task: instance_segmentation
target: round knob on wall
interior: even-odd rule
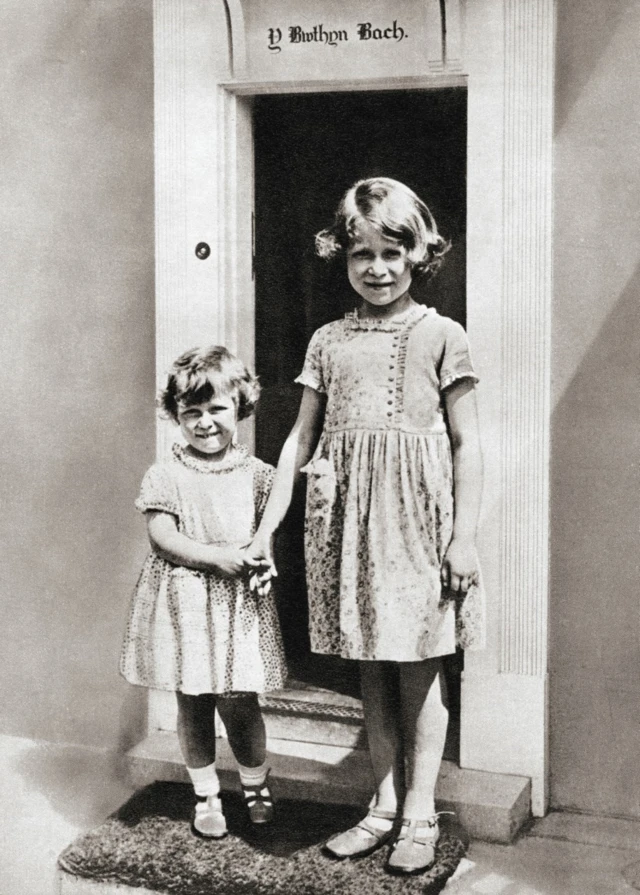
[[[211,251],[209,245],[205,242],[201,242],[196,245],[195,252],[196,256],[201,260],[206,260],[209,256]]]

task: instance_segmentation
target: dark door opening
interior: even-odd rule
[[[297,412],[301,389],[292,382],[301,370],[307,344],[314,330],[356,306],[356,297],[342,273],[314,257],[314,234],[329,224],[343,192],[358,179],[373,176],[388,176],[405,182],[430,206],[442,234],[452,240],[452,249],[440,274],[430,283],[413,282],[413,297],[464,324],[466,320],[465,271],[466,185],[466,89],[453,88],[425,91],[307,94],[256,97],[254,104],[256,368],[264,389],[256,417],[256,447],[258,455],[274,465]],[[358,696],[357,663],[310,653],[302,539],[305,496],[299,492],[278,537],[279,605],[291,677],[302,683]],[[447,659],[451,719],[447,757],[457,758],[461,657]]]

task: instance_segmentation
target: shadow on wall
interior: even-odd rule
[[[108,752],[101,749],[48,743],[30,742],[18,755],[14,764],[15,769],[25,781],[26,789],[31,793],[37,792],[45,798],[55,812],[68,823],[80,828],[88,828],[102,821],[131,795],[133,788],[129,781],[125,754],[146,732],[147,690],[130,686],[123,704],[121,715],[120,737],[117,751]]]
[[[619,26],[624,19],[626,10],[634,4],[636,0],[607,0],[606,4],[598,0],[565,0],[558,4],[557,14],[556,87],[555,126],[556,134],[562,129],[574,105],[591,79]]]
[[[640,585],[640,425],[640,270],[638,266],[553,412],[552,423],[551,484],[551,629],[551,789],[553,806],[620,816],[640,816],[640,766],[636,758],[640,749],[640,658],[638,592]]]
[[[38,794],[45,798],[55,813],[72,826],[86,829],[101,822],[131,796],[133,789],[123,775],[119,760],[114,755],[83,747],[32,743],[32,748],[21,753],[14,765],[15,769],[25,781],[25,788],[31,795]]]

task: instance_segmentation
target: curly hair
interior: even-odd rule
[[[359,220],[366,220],[387,238],[398,240],[406,249],[414,276],[428,275],[433,276],[440,267],[451,246],[438,232],[436,223],[427,205],[406,185],[390,178],[378,177],[358,181],[345,193],[338,207],[332,226],[321,231],[315,237],[316,253],[326,260],[343,257],[354,235]]]
[[[215,346],[193,348],[180,355],[169,370],[167,385],[159,394],[157,403],[162,415],[178,422],[178,404],[189,405],[204,403],[219,394],[230,395],[236,404],[238,421],[244,419],[252,415],[260,393],[260,386],[257,379],[245,366],[241,360],[231,353],[223,346]]]

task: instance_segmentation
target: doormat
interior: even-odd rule
[[[137,792],[129,801],[99,827],[74,841],[59,857],[59,864],[65,872],[93,880],[145,888],[158,892],[182,895],[365,895],[431,895],[440,892],[466,852],[468,843],[464,831],[444,817],[435,863],[424,875],[410,877],[393,877],[383,870],[388,846],[360,861],[333,861],[322,852],[322,845],[331,834],[349,828],[363,816],[361,808],[284,800],[277,801],[275,822],[263,828],[252,828],[239,793],[227,792],[221,794],[230,834],[222,840],[204,840],[193,835],[190,828],[194,799],[190,785],[158,782]]]
[[[623,869],[622,875],[627,884],[636,890],[640,890],[640,863],[635,863]]]

